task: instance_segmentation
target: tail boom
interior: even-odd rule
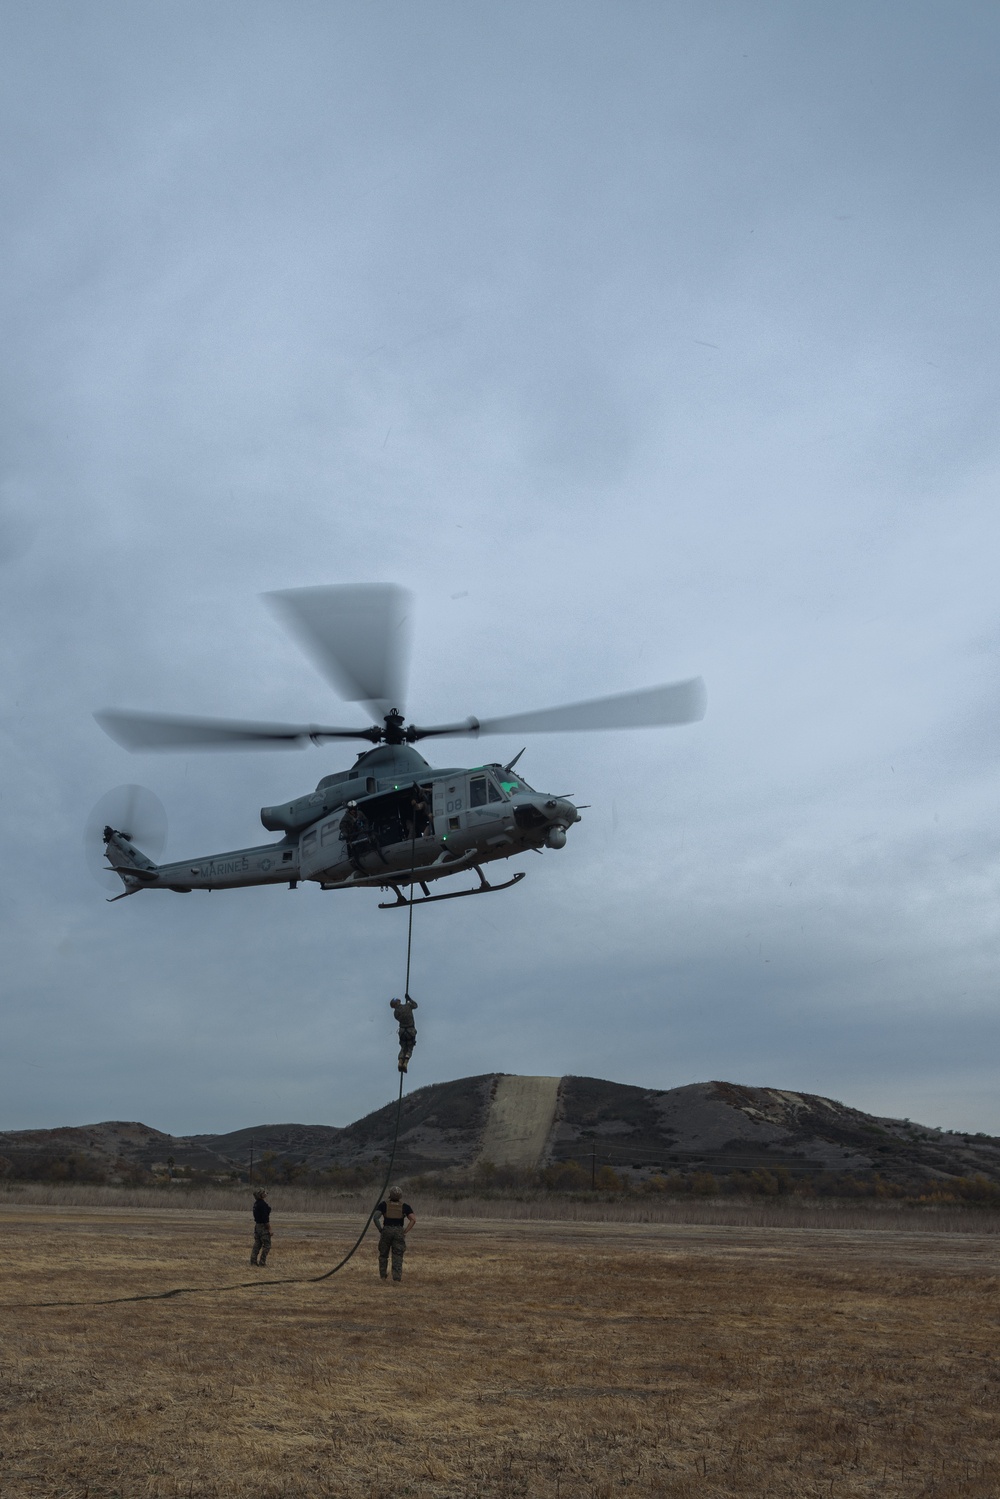
[[[279,843],[238,850],[169,864],[157,865],[139,850],[125,834],[109,827],[105,829],[105,849],[109,866],[119,875],[125,888],[116,900],[144,889],[168,889],[178,893],[187,893],[196,889],[208,890],[296,882],[299,877],[298,847]]]

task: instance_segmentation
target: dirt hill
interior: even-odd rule
[[[877,1172],[887,1180],[911,1187],[934,1178],[981,1175],[1000,1183],[1000,1138],[942,1131],[903,1120],[869,1115],[822,1096],[721,1082],[694,1084],[661,1092],[585,1078],[568,1077],[561,1080],[559,1112],[548,1144],[548,1159],[583,1159],[589,1154],[608,1164],[629,1167],[642,1176],[655,1170],[708,1171],[717,1174],[783,1166],[794,1172],[846,1173],[863,1177]]]
[[[584,1166],[610,1165],[639,1177],[670,1171],[723,1173],[782,1167],[794,1173],[843,1173],[864,1178],[875,1174],[906,1187],[941,1179],[982,1175],[1000,1184],[1000,1138],[941,1131],[902,1120],[872,1116],[817,1095],[721,1082],[700,1083],[659,1091],[585,1077],[525,1078],[488,1074],[419,1088],[404,1097],[396,1165],[402,1175],[484,1164],[522,1169],[573,1160]],[[112,1122],[82,1127],[0,1133],[0,1174],[80,1177],[164,1168],[171,1158],[176,1168],[221,1175],[246,1172],[252,1145],[256,1162],[314,1170],[370,1166],[388,1157],[396,1108],[392,1102],[346,1127],[295,1124],[260,1125],[226,1134],[174,1137],[136,1123]]]

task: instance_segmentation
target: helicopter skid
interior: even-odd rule
[[[500,884],[489,884],[478,868],[476,872],[480,874],[481,884],[471,889],[435,895],[428,894],[426,885],[420,882],[422,888],[425,892],[424,896],[414,899],[404,897],[399,887],[395,885],[391,886],[398,898],[392,902],[379,903],[379,909],[393,909],[487,893],[494,893],[511,887],[526,877],[525,871],[518,872],[509,880]]]

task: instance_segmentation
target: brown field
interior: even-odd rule
[[[745,1228],[828,1228],[943,1233],[1000,1234],[1000,1211],[967,1203],[910,1201],[875,1197],[859,1199],[789,1195],[774,1197],[706,1196],[632,1192],[574,1193],[514,1189],[486,1194],[476,1191],[449,1192],[412,1181],[406,1183],[406,1193],[419,1195],[423,1213],[436,1217],[623,1223],[721,1225]],[[168,1209],[187,1213],[192,1209],[245,1214],[249,1189],[247,1184],[144,1186],[32,1182],[15,1182],[0,1178],[0,1212],[13,1205]],[[354,1217],[363,1222],[373,1200],[371,1192],[272,1183],[268,1187],[268,1199],[279,1213]]]
[[[184,1284],[210,1285],[248,1278],[246,1216],[219,1210],[7,1203],[0,1208],[4,1239],[0,1495],[135,1499],[139,1496],[281,1496],[544,1496],[549,1499],[596,1499],[600,1496],[915,1496],[993,1499],[1000,1495],[998,1317],[999,1237],[990,1235],[673,1223],[526,1222],[421,1215],[399,1288],[379,1282],[368,1242],[340,1275],[318,1286],[267,1286],[271,1265],[255,1289],[142,1303],[39,1309],[25,1303],[49,1298],[90,1300]],[[314,1274],[339,1258],[360,1225],[352,1218],[275,1210],[274,1275]]]

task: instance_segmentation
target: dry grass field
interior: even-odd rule
[[[543,1496],[547,1499],[596,1499],[600,1496],[898,1496],[993,1499],[999,1494],[998,1236],[671,1224],[549,1223],[419,1217],[401,1287],[379,1282],[369,1242],[339,1276],[319,1286],[267,1286],[271,1265],[255,1289],[146,1303],[37,1309],[26,1303],[51,1298],[91,1300],[127,1292],[248,1279],[246,1218],[219,1211],[12,1204],[0,1208],[4,1242],[0,1496],[293,1498],[297,1496]],[[317,1273],[350,1243],[358,1220],[286,1213],[276,1217],[274,1275]]]

